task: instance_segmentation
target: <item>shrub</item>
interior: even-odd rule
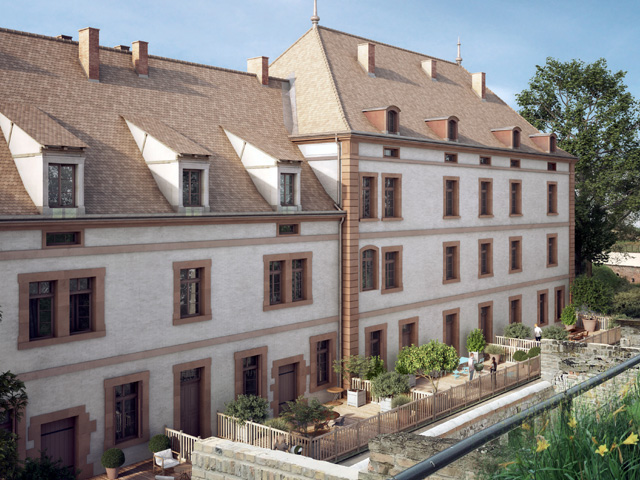
[[[568,340],[568,333],[564,327],[560,325],[553,325],[546,328],[542,329],[542,338],[558,340]]]
[[[275,417],[277,418],[272,418],[265,421],[264,425],[269,427],[287,432],[291,430],[290,424],[284,418],[280,417]]]
[[[630,287],[630,283],[626,279],[615,274],[615,273],[612,269],[605,265],[594,265],[592,271],[592,276],[596,279],[604,284],[615,293],[626,290]]]
[[[149,442],[148,447],[151,452],[154,453],[168,449],[171,447],[171,442],[168,436],[161,434],[153,436]]]
[[[365,357],[361,355],[351,355],[338,360],[339,359],[334,360],[333,367],[334,372],[343,378],[347,378],[350,384],[352,378],[364,378],[367,373],[371,370],[371,357]]]
[[[510,338],[515,338],[524,339],[531,338],[531,328],[521,323],[514,323],[508,325],[505,329],[504,336]]]
[[[613,294],[613,290],[606,284],[602,281],[593,277],[589,278],[585,276],[579,276],[574,281],[571,287],[572,300],[575,305],[585,306],[589,309],[597,312],[606,314],[610,310]]]
[[[314,425],[314,430],[318,430],[320,424],[326,421],[329,413],[331,409],[320,403],[317,398],[308,399],[303,396],[299,396],[295,401],[287,402],[287,410],[282,414],[282,418],[286,421],[294,425],[297,431],[303,435],[307,435],[307,429],[310,423]]]
[[[384,366],[384,361],[378,356],[369,357],[369,368],[365,375],[365,379],[369,380],[373,379],[385,371]]]
[[[476,363],[474,366],[476,372],[481,372],[483,370],[484,366],[484,364],[482,363]]]
[[[491,355],[503,355],[505,350],[501,347],[497,345],[490,344],[485,347],[484,352],[485,353]]]
[[[243,424],[247,421],[262,423],[267,419],[269,406],[267,400],[261,397],[252,395],[239,395],[237,399],[226,404],[224,414],[236,418],[239,424]]]
[[[529,358],[526,352],[519,350],[513,354],[513,360],[519,362],[527,360]]]
[[[572,304],[568,304],[563,310],[560,317],[561,321],[564,325],[570,326],[571,325],[575,325],[577,319],[575,306]]]
[[[457,368],[459,364],[459,357],[455,348],[436,340],[431,340],[429,343],[418,346],[413,345],[402,349],[399,356],[399,361],[407,371],[414,373],[418,376],[429,379],[435,391],[437,391],[438,383],[436,379],[438,373],[443,371],[450,372]]]
[[[471,331],[467,338],[466,346],[469,352],[482,352],[486,345],[486,343],[483,332],[481,329],[478,328]]]
[[[395,396],[392,400],[392,408],[396,408],[409,403],[411,402],[411,398],[407,395],[402,394]]]
[[[622,314],[632,318],[640,318],[640,288],[635,287],[627,291],[624,291],[616,294],[613,299],[612,308],[616,313]]]
[[[371,394],[375,397],[382,398],[391,397],[408,392],[410,388],[407,376],[394,371],[390,372],[385,372],[374,378],[371,382]]]
[[[7,479],[11,479],[19,470],[18,466],[17,435],[3,429],[0,429],[0,471]]]
[[[15,477],[14,475],[14,480],[76,480],[76,475],[72,467],[63,466],[61,460],[54,461],[48,456],[45,455],[40,458],[27,458],[24,463],[23,467]],[[124,454],[123,456],[123,464],[124,462]]]
[[[528,358],[533,358],[541,354],[541,348],[537,346],[530,349],[529,348],[528,355],[527,353]]]
[[[124,464],[125,460],[125,456],[122,450],[118,448],[110,448],[103,453],[101,460],[102,466],[106,468],[117,468]]]

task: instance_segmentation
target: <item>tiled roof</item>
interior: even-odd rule
[[[232,213],[271,212],[271,208],[258,191],[220,126],[225,124],[241,126],[245,130],[259,132],[262,149],[294,156],[297,148],[289,144],[283,118],[282,80],[271,78],[268,86],[261,86],[254,75],[152,56],[149,60],[149,78],[139,78],[132,67],[131,54],[100,47],[100,83],[88,81],[78,59],[78,42],[62,41],[52,38],[0,29],[0,103],[10,102],[36,106],[87,145],[85,167],[85,203],[87,214],[169,213],[174,212],[160,191],[123,118],[152,117],[210,153],[210,206],[213,213]],[[36,212],[25,191],[4,139],[0,137],[0,215]],[[303,166],[301,182],[307,191],[302,193],[302,210],[334,211],[332,201],[308,166]]]
[[[138,127],[167,147],[182,155],[190,155],[209,156],[210,152],[186,137],[179,132],[168,126],[158,119],[152,117],[146,116],[126,115],[124,118]]]
[[[283,130],[282,135],[275,138],[269,138],[267,132],[263,130],[250,129],[240,125],[229,125],[225,124],[221,126],[231,133],[241,138],[247,142],[260,149],[269,155],[279,160],[286,160],[303,161],[304,157],[298,148],[293,145],[288,139],[288,133]]]

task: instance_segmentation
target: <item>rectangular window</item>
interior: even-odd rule
[[[377,174],[360,174],[360,218],[367,220],[377,220]]]
[[[364,328],[365,348],[364,354],[366,357],[379,356],[386,364],[387,356],[387,324],[385,323]]]
[[[295,180],[295,174],[287,173],[280,173],[280,206],[293,206],[295,203],[295,194],[294,190]]]
[[[509,297],[509,324],[516,323],[522,323],[521,308],[521,304],[522,296],[520,295]]]
[[[88,332],[92,331],[92,290],[93,278],[75,278],[69,280],[70,308],[70,333],[73,334]]]
[[[459,177],[444,177],[444,218],[459,218]]]
[[[447,153],[445,153],[444,156],[444,161],[450,163],[457,163],[458,161],[458,159],[457,154]]]
[[[459,352],[459,320],[460,308],[450,310],[443,311],[443,341],[446,345],[453,346]]]
[[[329,340],[325,340],[317,342],[316,359],[316,368],[317,378],[316,385],[321,385],[329,383],[329,371],[330,367],[329,360]]]
[[[509,240],[510,251],[509,252],[509,273],[517,273],[522,271],[522,257],[521,255],[522,251],[522,237],[510,237]]]
[[[565,286],[555,287],[555,321],[559,323],[561,316],[562,312],[565,306]]]
[[[486,343],[493,343],[493,302],[487,302],[478,305],[478,328],[482,330]]]
[[[382,293],[390,293],[400,291],[403,289],[402,280],[402,247],[392,247],[382,247],[382,258],[384,262],[383,267],[383,284]]]
[[[202,271],[198,268],[180,269],[180,314],[181,318],[201,315],[201,283]]]
[[[412,346],[413,342],[413,332],[415,325],[414,323],[409,323],[402,326],[401,337],[402,347]]]
[[[445,242],[443,245],[444,267],[443,278],[443,284],[456,282],[460,281],[459,262],[459,250],[460,242]]]
[[[265,272],[265,285],[263,307],[263,311],[297,305],[312,304],[311,275],[311,252],[271,255],[263,256]]]
[[[210,258],[206,260],[183,262],[173,262],[174,280],[174,298],[173,325],[180,325],[210,320],[212,319],[211,306],[211,268],[212,262]]]
[[[297,301],[304,300],[304,269],[305,259],[293,259],[292,262],[292,301]]]
[[[29,283],[29,340],[33,340],[45,338],[50,338],[54,336],[54,314],[55,282],[49,281],[42,281],[40,282],[33,282]]]
[[[520,166],[521,164],[519,159],[511,159],[510,162],[510,167],[513,168],[520,168]]]
[[[510,180],[510,204],[509,208],[510,216],[520,216],[522,213],[522,206],[521,185],[521,181],[517,180]]]
[[[557,170],[557,166],[556,162],[547,162],[547,170],[550,171],[555,171]]]
[[[282,223],[277,225],[277,236],[299,235],[300,231],[300,224],[296,223],[292,224],[286,223]]]
[[[377,251],[371,248],[362,251],[361,266],[361,272],[362,276],[361,281],[361,290],[364,291],[377,289]]]
[[[399,349],[413,345],[418,345],[418,331],[419,317],[412,317],[412,318],[400,320],[398,321],[399,333]]]
[[[553,267],[558,266],[557,243],[557,234],[547,234],[547,267]]]
[[[259,385],[260,374],[259,370],[260,360],[260,355],[253,356],[242,358],[242,395],[249,395],[260,396]]]
[[[382,180],[384,187],[384,210],[383,219],[401,219],[401,175],[382,174]]]
[[[282,303],[283,299],[282,292],[282,279],[283,261],[274,261],[269,263],[269,304],[273,305]]]
[[[491,164],[491,157],[481,156],[480,155],[479,164],[481,165],[490,166]]]
[[[538,325],[541,326],[548,324],[548,290],[543,290],[538,292]]]
[[[267,360],[268,348],[265,346],[247,350],[234,352],[234,364],[235,368],[234,377],[234,387],[235,396],[244,395],[253,395],[267,398],[268,394],[267,369]]]
[[[108,449],[115,446],[122,449],[148,442],[149,438],[149,370],[128,375],[104,380],[105,406],[104,433],[104,448]]]
[[[547,182],[547,215],[558,215],[557,202],[557,182]]]
[[[377,330],[370,333],[370,356],[376,356],[381,357],[381,330]]]
[[[313,336],[309,338],[310,363],[309,382],[309,393],[314,393],[335,385],[336,380],[332,366],[333,362],[336,357],[337,332],[332,332]]]
[[[493,204],[492,179],[485,179],[481,178],[479,181],[479,217],[493,217],[493,209],[492,211]]]
[[[75,207],[75,165],[49,164],[48,169],[48,206],[54,208]]]
[[[140,407],[139,400],[139,381],[126,384],[114,387],[115,402],[114,415],[115,443],[118,444],[139,437],[139,424],[140,416],[139,411]]]
[[[493,275],[493,268],[492,264],[493,258],[493,253],[492,249],[493,239],[480,239],[479,242],[479,267],[478,278],[482,278],[489,277]]]
[[[78,232],[45,232],[45,247],[68,246],[81,245],[81,232],[77,231]]]
[[[201,175],[202,171],[200,170],[183,169],[183,206],[190,207],[201,206]]]
[[[397,148],[384,147],[383,152],[383,157],[399,158],[399,149]]]

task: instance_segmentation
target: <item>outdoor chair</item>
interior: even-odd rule
[[[153,456],[153,472],[155,472],[156,467],[162,469],[162,474],[164,475],[166,469],[170,469],[176,467],[181,462],[174,458],[171,448],[157,452]]]
[[[460,376],[461,371],[455,370],[452,372],[453,374],[454,379],[458,379]]]

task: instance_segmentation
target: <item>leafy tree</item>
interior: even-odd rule
[[[445,344],[436,340],[431,340],[429,343],[418,346],[413,345],[402,349],[398,358],[398,362],[402,365],[401,370],[416,374],[416,376],[426,378],[430,381],[435,391],[437,391],[438,383],[437,378],[442,371],[450,372],[457,368],[459,364],[459,357],[455,348]]]
[[[54,461],[48,456],[44,455],[40,458],[26,458],[23,469],[15,476],[15,480],[75,480],[76,475],[71,467],[63,466],[61,460]]]
[[[14,479],[19,471],[17,445],[17,435],[14,434],[3,429],[0,429],[0,475],[4,475],[0,478],[5,478],[8,480]]]
[[[226,404],[224,414],[236,418],[239,424],[241,425],[248,421],[259,423],[263,423],[268,418],[268,401],[261,397],[253,395],[239,395],[237,399]]]
[[[636,287],[629,290],[617,293],[614,297],[613,302],[613,310],[617,313],[625,315],[632,318],[640,318],[640,288]]]
[[[640,154],[638,128],[640,121],[638,103],[628,91],[623,79],[627,72],[620,71],[613,73],[608,69],[606,60],[600,59],[588,65],[578,59],[564,62],[548,57],[544,66],[536,66],[536,72],[529,83],[529,88],[516,95],[516,101],[521,106],[520,114],[539,130],[557,133],[559,147],[579,158],[575,168],[576,180],[576,265],[579,269],[584,261],[590,274],[590,264],[604,262],[619,234],[625,230],[637,219],[640,208]]]
[[[296,430],[303,435],[307,435],[307,429],[310,424],[314,424],[314,430],[318,430],[320,425],[327,420],[328,416],[332,409],[324,405],[316,398],[307,399],[303,396],[299,396],[294,402],[287,402],[287,408],[281,415],[286,421],[294,425]]]
[[[334,360],[333,367],[335,373],[342,376],[344,378],[346,377],[349,382],[349,387],[351,384],[351,378],[366,378],[373,373],[376,367],[373,364],[373,357],[365,357],[361,355],[352,355],[350,356],[341,358],[340,360]]]
[[[581,275],[575,279],[571,286],[572,302],[580,308],[585,307],[599,313],[608,313],[613,297],[613,291],[609,286],[596,277],[588,277]]]
[[[28,401],[24,383],[14,374],[9,371],[0,374],[0,421],[9,416],[15,424],[21,418]],[[0,431],[0,464],[0,474],[6,471],[6,478],[10,479],[18,474],[19,470],[17,463],[17,435]]]
[[[371,380],[375,378],[384,372],[385,372],[384,364],[384,360],[377,356],[373,356],[369,357],[369,363],[369,369],[365,375],[366,380]]]
[[[482,330],[478,328],[471,331],[467,338],[466,345],[469,352],[482,352],[486,345],[486,341]]]

